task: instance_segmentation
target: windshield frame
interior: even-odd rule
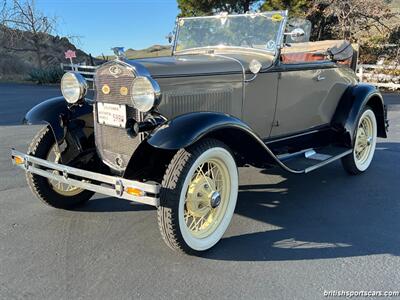
[[[231,50],[248,51],[257,52],[263,54],[273,55],[277,55],[279,49],[283,48],[284,34],[288,17],[288,10],[284,11],[278,11],[258,12],[242,14],[227,14],[221,13],[217,15],[208,16],[190,17],[182,17],[176,19],[175,30],[175,36],[172,51],[172,55],[197,54],[202,53],[206,53],[213,50]],[[276,36],[276,40],[275,43],[276,47],[275,51],[270,51],[266,49],[259,49],[250,47],[232,46],[219,45],[190,48],[182,50],[177,50],[180,31],[181,28],[180,23],[181,20],[206,19],[216,19],[224,17],[231,18],[237,17],[250,16],[255,15],[256,17],[265,14],[272,15],[276,14],[280,14],[283,18]]]

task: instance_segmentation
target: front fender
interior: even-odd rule
[[[388,137],[386,133],[387,129],[386,110],[382,96],[378,89],[374,86],[366,84],[359,84],[355,86],[349,87],[343,95],[339,103],[332,120],[332,126],[341,130],[344,130],[344,143],[348,146],[352,147],[354,146],[356,130],[358,125],[358,121],[360,117],[363,108],[367,105],[373,109],[377,119],[378,131],[378,136],[384,138]]]
[[[248,131],[252,130],[244,123],[238,119],[227,114],[211,112],[195,112],[176,117],[176,118],[169,121],[158,128],[152,133],[147,142],[153,147],[166,150],[176,150],[190,146],[209,133],[224,128],[236,128]]]
[[[36,125],[45,123],[49,124],[55,136],[56,140],[60,143],[64,139],[66,132],[66,128],[63,120],[71,120],[87,114],[92,113],[93,109],[91,105],[86,101],[80,106],[68,107],[68,103],[66,101],[63,97],[56,97],[44,101],[34,107],[29,111],[28,111],[23,120],[23,124]]]
[[[240,120],[227,114],[212,112],[197,112],[183,115],[182,115],[162,125],[153,132],[146,142],[155,149],[168,150],[176,150],[188,147],[204,137],[210,137],[218,139],[225,143],[234,153],[237,160],[246,163],[261,167],[267,165],[274,164],[292,173],[301,173],[302,171],[292,170],[280,161],[272,151],[251,128]]]

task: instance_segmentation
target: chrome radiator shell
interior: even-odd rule
[[[113,169],[120,172],[125,171],[130,159],[142,140],[141,136],[133,137],[128,134],[127,129],[108,126],[98,123],[97,108],[97,102],[127,105],[127,119],[134,119],[139,122],[142,121],[143,115],[133,107],[130,97],[132,84],[135,78],[133,70],[124,64],[115,61],[104,65],[98,69],[95,75],[95,94],[94,117],[94,122],[95,140],[97,151],[103,162]],[[121,88],[128,88],[128,94],[124,96],[121,92]],[[109,93],[105,94],[102,89],[106,84],[109,88]],[[114,71],[118,68],[118,72]]]

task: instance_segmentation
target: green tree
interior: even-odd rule
[[[177,0],[180,11],[180,16],[185,17],[191,16],[212,15],[219,12],[225,11],[229,13],[244,13],[251,10],[252,6],[259,3],[259,0],[197,0]]]
[[[267,0],[261,5],[260,10],[264,11],[281,10],[289,10],[290,15],[292,16],[299,17],[305,17],[308,10],[312,5],[314,1],[306,0]]]

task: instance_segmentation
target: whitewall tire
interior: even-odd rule
[[[370,166],[374,156],[376,147],[377,139],[377,124],[376,117],[372,109],[368,107],[365,107],[361,114],[357,124],[357,128],[355,134],[355,139],[354,148],[352,154],[347,156],[342,159],[342,163],[344,168],[349,174],[356,175],[365,172]]]
[[[162,184],[160,199],[161,204],[158,210],[158,218],[160,230],[164,240],[168,246],[175,250],[179,250],[190,254],[210,249],[220,240],[230,224],[236,206],[238,191],[238,172],[234,158],[229,148],[218,140],[210,139],[205,139],[186,149],[181,149],[173,158],[166,171]]]

